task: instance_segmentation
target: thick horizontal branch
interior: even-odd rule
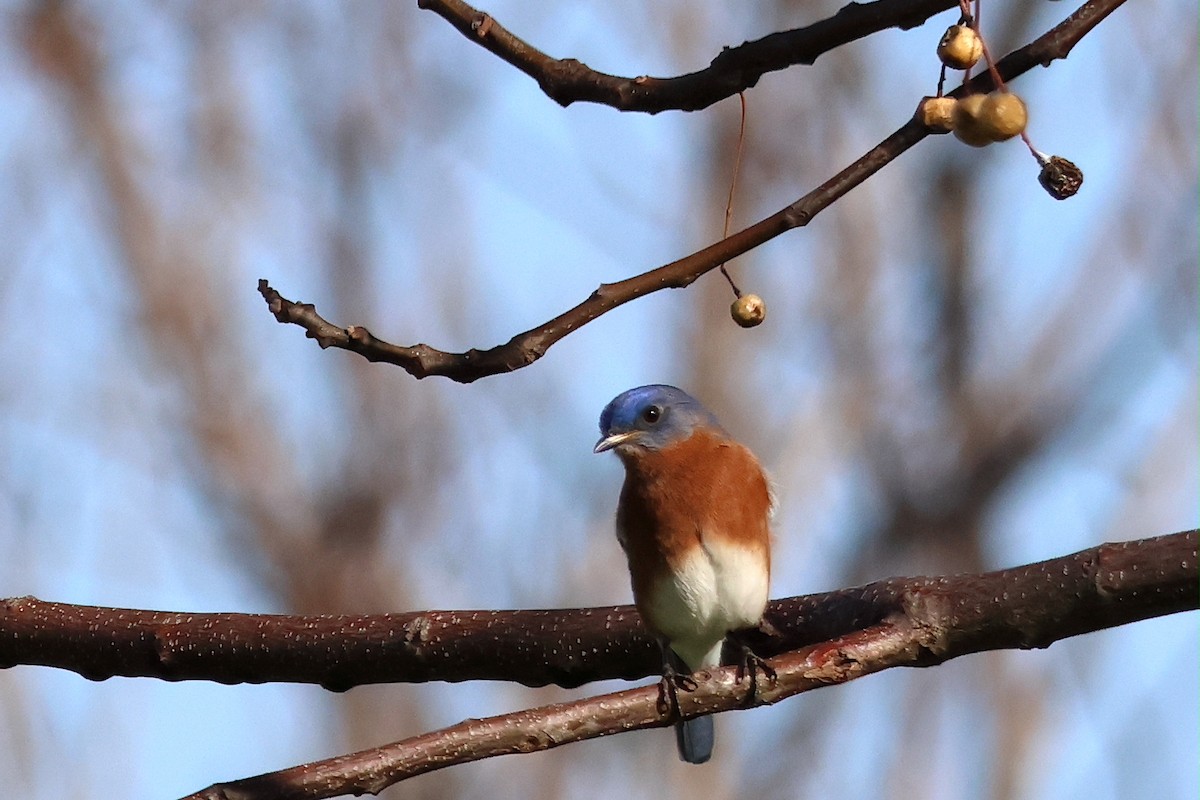
[[[481,680],[511,680],[534,686],[553,684],[570,687],[601,679],[633,679],[659,673],[658,650],[632,607],[521,611],[441,611],[359,616],[302,616],[176,613],[89,607],[17,598],[0,601],[0,667],[39,665],[67,669],[96,680],[119,676],[240,683],[285,682],[314,683],[336,691],[370,683]],[[931,649],[958,654],[990,649],[1045,646],[1059,639],[1155,616],[1198,608],[1197,531],[1107,545],[1040,563],[978,575],[891,579],[856,588],[772,601],[766,616],[778,635],[756,634],[752,642],[759,655],[772,656],[869,628],[899,614],[921,629],[935,632]]]
[[[811,65],[822,54],[856,40],[893,27],[908,29],[920,26],[932,15],[957,6],[957,0],[878,0],[866,3],[850,3],[830,17],[803,28],[777,32],[760,39],[722,50],[705,69],[678,77],[621,77],[595,71],[577,59],[554,59],[512,34],[491,16],[459,0],[418,0],[418,6],[440,15],[468,38],[535,80],[546,95],[564,107],[576,102],[589,102],[611,106],[622,111],[656,113],[667,110],[697,111],[754,86],[764,74],[798,65]]]
[[[397,364],[418,379],[437,374],[465,384],[483,377],[515,371],[540,359],[554,343],[618,306],[665,288],[685,288],[704,274],[790,230],[807,224],[819,213],[923,139],[929,133],[916,119],[911,120],[825,183],[778,212],[691,255],[623,281],[602,285],[581,303],[541,325],[517,335],[504,344],[485,350],[473,349],[460,353],[446,352],[426,345],[398,346],[379,339],[362,326],[342,328],[322,318],[311,304],[289,301],[262,279],[258,287],[277,321],[299,325],[324,348],[333,346],[360,354],[368,360]],[[1065,57],[1079,40],[1125,0],[1089,0],[1063,22],[1033,42],[998,61],[997,71],[1006,82],[1041,64]],[[970,81],[970,92],[991,90],[992,78],[986,71]]]
[[[866,627],[771,659],[777,680],[738,681],[736,667],[701,673],[696,691],[679,693],[679,713],[691,716],[771,704],[812,689],[845,682],[896,666],[926,667],[981,650],[1015,647],[1044,647],[1061,638],[1174,610],[1197,607],[1196,531],[1158,538],[1100,547],[1063,558],[987,575],[885,582],[854,590],[772,604],[772,620],[778,624],[786,618],[794,635],[809,626],[827,631],[830,618],[840,620],[880,618]],[[499,755],[533,752],[618,732],[670,725],[675,713],[660,706],[656,685],[456,724],[450,727],[373,749],[214,786],[190,796],[189,800],[224,800],[309,799],[378,792],[396,782],[437,769]],[[818,617],[795,619],[796,610],[805,607]]]

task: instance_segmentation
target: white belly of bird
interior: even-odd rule
[[[674,576],[661,580],[652,588],[647,611],[655,627],[667,637],[672,648],[692,670],[714,667],[720,663],[721,646],[727,632],[754,626],[760,621],[768,596],[768,575],[763,551],[706,537],[702,539],[702,547],[694,550]]]

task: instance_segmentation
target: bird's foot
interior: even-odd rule
[[[742,658],[737,668],[736,681],[740,683],[747,675],[757,684],[757,673],[761,672],[771,686],[774,686],[777,681],[777,672],[766,660],[758,656],[749,649],[745,649],[742,654]]]
[[[671,663],[665,663],[663,670],[663,674],[659,684],[659,697],[656,705],[659,713],[664,715],[669,713],[679,717],[678,691],[693,692],[699,685],[692,675],[679,672]]]
[[[776,671],[766,660],[755,654],[749,646],[734,639],[741,651],[735,675],[736,682],[740,683],[749,676],[750,683],[747,701],[753,701],[758,692],[758,676],[760,672],[767,681],[768,686],[772,688],[776,685],[778,677]]]

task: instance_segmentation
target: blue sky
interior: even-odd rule
[[[457,349],[495,345],[579,302],[598,286],[691,253],[718,235],[727,175],[722,136],[738,119],[734,99],[697,114],[628,115],[590,105],[560,109],[526,79],[415,6],[367,2],[209,6],[125,1],[77,6],[106,65],[98,81],[145,209],[138,230],[126,230],[102,147],[70,93],[31,59],[21,34],[30,6],[11,2],[0,9],[0,239],[0,305],[8,322],[0,394],[0,593],[80,603],[197,611],[286,612],[292,608],[275,550],[253,548],[264,508],[298,532],[342,476],[384,470],[395,493],[373,565],[355,574],[392,608],[532,607],[627,602],[629,589],[610,529],[620,465],[590,454],[599,408],[626,387],[660,380],[710,389],[706,401],[765,459],[781,490],[774,594],[797,594],[910,571],[951,571],[954,561],[931,551],[892,551],[875,538],[891,508],[864,419],[884,408],[914,497],[934,500],[955,440],[929,403],[938,226],[928,215],[929,176],[948,164],[961,170],[970,223],[972,334],[968,383],[996,420],[1082,396],[981,514],[981,563],[992,569],[1196,525],[1196,37],[1162,37],[1164,20],[1195,19],[1193,5],[1164,0],[1121,8],[1065,60],[1016,82],[1032,109],[1031,134],[1040,148],[1073,158],[1088,175],[1079,197],[1056,204],[1035,184],[1033,159],[1015,142],[975,152],[946,136],[926,141],[804,229],[783,236],[733,265],[741,284],[767,298],[770,322],[752,332],[733,331],[717,276],[622,307],[567,338],[529,369],[466,386],[424,381],[316,345],[270,317],[253,287],[260,276],[339,323],[362,323],[387,340]],[[973,657],[933,670],[901,671],[720,721],[725,750],[714,772],[678,773],[666,736],[654,731],[465,768],[447,785],[420,778],[415,789],[471,796],[516,795],[551,773],[560,796],[683,794],[698,781],[717,796],[749,785],[765,796],[989,797],[1009,769],[1015,796],[1190,797],[1199,778],[1195,615],[1181,615],[1063,642],[1045,651]],[[307,686],[231,687],[121,679],[95,684],[68,673],[22,666],[0,675],[0,779],[26,797],[175,797],[210,784],[412,734],[405,717],[365,734],[361,707],[406,708],[426,728],[582,694],[487,685],[363,688],[338,697]],[[900,125],[937,78],[932,50],[950,14],[911,32],[889,31],[804,68],[766,77],[750,95],[748,163],[735,219],[744,225],[797,198]],[[652,8],[626,2],[553,9],[503,2],[487,10],[545,51],[623,74],[671,74],[702,67],[720,47],[817,18],[810,9]],[[216,452],[200,433],[245,418],[271,422],[271,439]],[[1002,738],[1003,705],[1033,702],[1025,732]],[[803,776],[757,756],[795,739]],[[1042,31],[1070,9],[1045,2],[1026,29]],[[930,786],[911,787],[914,752],[939,776]],[[845,273],[870,279],[849,299],[837,294]],[[996,755],[1015,740],[1024,748],[1011,764]],[[330,589],[328,611],[353,600]],[[857,371],[878,376],[865,396]]]

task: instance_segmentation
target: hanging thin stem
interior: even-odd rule
[[[733,204],[743,155],[745,138],[747,110],[744,92],[739,92],[740,108],[740,121],[735,160],[726,206],[722,239],[728,238],[733,210]],[[719,267],[720,271],[730,285],[736,297],[741,297],[741,292],[727,270],[723,262]]]

